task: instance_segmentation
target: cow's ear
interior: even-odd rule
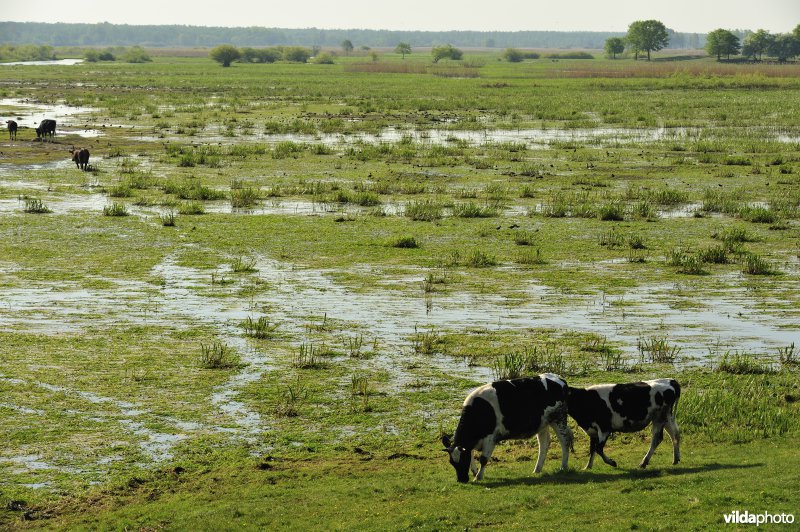
[[[450,438],[449,436],[445,434],[446,435],[442,435],[441,441],[444,446],[446,451],[453,446],[451,446]]]

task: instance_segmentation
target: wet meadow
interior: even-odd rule
[[[236,64],[224,69],[209,59],[161,56],[149,64],[0,65],[0,114],[21,124],[17,139],[0,141],[0,441],[0,528],[203,529],[232,528],[443,529],[485,526],[512,528],[716,528],[730,511],[798,512],[800,405],[800,65],[720,65],[705,58],[677,57],[654,61],[536,60],[511,64],[490,53],[469,53],[463,62],[436,64],[418,55],[338,58],[336,64]],[[458,486],[438,442],[442,432],[453,432],[463,399],[472,388],[491,379],[554,371],[575,385],[676,377],[684,387],[676,418],[683,432],[683,463],[673,467],[665,443],[646,472],[635,470],[650,433],[614,436],[606,449],[622,466],[583,471],[589,439],[577,430],[570,471],[559,473],[554,445],[542,476],[533,475],[534,442],[503,442],[483,482]],[[54,141],[37,142],[33,127],[45,117],[59,123]],[[71,147],[90,149],[90,169],[83,173],[69,160]]]

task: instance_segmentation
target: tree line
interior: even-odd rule
[[[743,59],[761,61],[765,56],[773,58],[781,63],[800,55],[800,24],[798,24],[791,33],[779,34],[770,34],[767,30],[760,29],[755,32],[740,32],[719,28],[707,34],[704,48],[709,55],[716,56],[719,61],[724,55],[727,59],[740,54]],[[634,54],[634,58],[638,59],[640,54],[645,53],[650,61],[652,51],[657,51],[669,46],[670,39],[669,31],[662,22],[655,20],[646,20],[632,22],[625,37],[609,37],[605,42],[604,48],[607,55],[613,59],[627,49]]]
[[[54,46],[86,46],[201,47],[210,48],[225,42],[240,47],[300,46],[338,47],[346,38],[358,46],[392,48],[399,42],[413,43],[415,47],[430,47],[448,44],[459,47],[520,48],[602,48],[606,38],[625,35],[619,32],[550,31],[485,32],[479,31],[403,31],[356,29],[320,29],[316,28],[294,29],[255,27],[239,28],[186,26],[182,25],[152,25],[140,26],[104,23],[94,24],[14,22],[0,22],[0,41],[12,44],[30,44]],[[705,44],[705,34],[682,33],[670,30],[670,48],[699,48]]]

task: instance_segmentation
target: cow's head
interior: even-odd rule
[[[441,441],[445,448],[443,450],[448,453],[450,464],[455,468],[457,476],[457,481],[461,483],[466,483],[469,479],[469,472],[472,456],[470,451],[463,447],[458,447],[452,444],[449,436],[443,435]]]

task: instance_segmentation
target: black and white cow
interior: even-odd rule
[[[475,476],[475,480],[482,480],[486,465],[497,443],[509,439],[526,439],[536,435],[539,444],[538,459],[534,472],[541,472],[550,440],[549,427],[554,427],[562,448],[562,469],[566,469],[573,436],[567,422],[567,384],[561,377],[549,373],[538,376],[497,381],[480,387],[469,394],[464,402],[459,422],[452,440],[446,435],[441,438],[451,464],[456,470],[458,482],[467,482],[470,468]],[[480,452],[480,468],[477,472],[473,460],[473,449]]]
[[[17,134],[18,126],[17,122],[13,120],[7,120],[6,122],[10,140],[16,139]]]
[[[38,138],[43,139],[48,136],[52,139],[56,132],[56,121],[51,119],[43,119],[38,127],[35,128],[36,133]]]
[[[640,464],[643,469],[647,466],[655,450],[662,440],[665,427],[673,443],[673,465],[680,461],[680,434],[673,410],[680,397],[680,385],[675,379],[658,379],[650,381],[619,384],[604,384],[592,386],[584,389],[568,387],[568,413],[590,438],[590,449],[587,469],[592,467],[595,453],[599,454],[603,461],[616,468],[616,462],[605,455],[604,446],[612,432],[636,432],[642,430],[652,422],[652,439],[650,448]]]

